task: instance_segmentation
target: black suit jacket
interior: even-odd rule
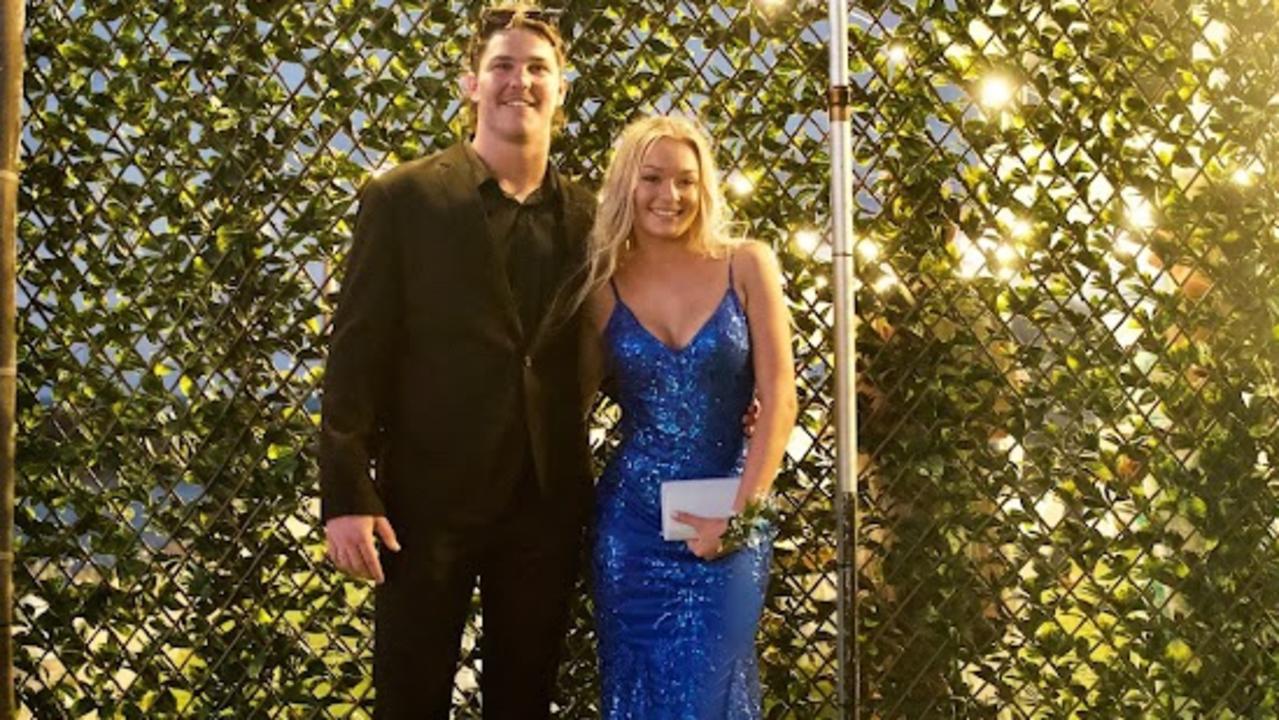
[[[511,445],[512,421],[522,414],[539,489],[579,520],[591,498],[590,459],[578,379],[580,317],[544,316],[536,329],[522,327],[505,268],[490,240],[481,200],[461,144],[430,157],[406,163],[369,182],[363,190],[355,234],[334,318],[330,352],[324,376],[320,454],[323,519],[346,514],[388,515],[398,532],[423,523],[462,524],[494,518],[513,495],[512,453],[525,450]],[[585,241],[595,207],[590,192],[561,177],[560,285],[579,281]]]

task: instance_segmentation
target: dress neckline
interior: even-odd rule
[[[694,345],[712,324],[731,297],[735,299],[736,293],[730,284],[719,302],[686,343],[679,347],[673,347],[661,339],[646,326],[618,294],[615,297],[614,309],[608,325],[612,325],[612,320],[617,314],[619,308],[625,310],[635,324],[647,337],[673,355],[681,355]]]

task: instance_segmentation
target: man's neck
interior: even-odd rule
[[[546,172],[549,153],[549,143],[542,142],[524,143],[513,143],[477,134],[472,141],[472,147],[492,173],[504,193],[521,201],[536,190],[541,184]]]

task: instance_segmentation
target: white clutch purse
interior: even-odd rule
[[[730,517],[733,513],[732,507],[741,481],[740,477],[663,481],[660,487],[660,498],[662,518],[662,536],[665,541],[682,541],[691,539],[696,536],[692,527],[674,520],[674,514],[681,511],[705,517]]]

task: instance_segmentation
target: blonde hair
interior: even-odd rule
[[[741,241],[732,234],[725,215],[725,201],[720,186],[719,174],[707,134],[695,122],[676,116],[651,116],[633,122],[625,128],[615,144],[612,157],[605,174],[594,224],[588,237],[584,269],[585,280],[572,299],[569,310],[575,310],[619,269],[631,245],[635,215],[634,196],[645,154],[659,140],[665,138],[685,143],[695,152],[698,162],[698,210],[688,234],[688,244],[696,252],[712,257],[726,257]]]

